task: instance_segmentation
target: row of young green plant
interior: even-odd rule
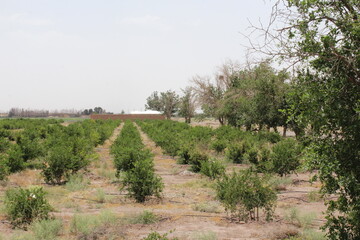
[[[50,120],[37,119],[39,120],[28,119],[30,120],[12,120],[19,123],[14,124],[13,127],[25,127],[16,130],[0,129],[0,180],[5,179],[7,175],[24,169],[28,167],[41,169],[46,182],[51,183],[59,183],[67,179],[69,175],[88,165],[90,156],[94,147],[99,144],[103,144],[106,139],[110,137],[115,127],[119,125],[119,121],[87,120],[69,125],[66,127],[59,124],[61,123]],[[5,121],[11,123],[10,119]]]
[[[134,198],[138,202],[144,202],[148,197],[153,196],[159,197],[163,189],[163,184],[161,178],[155,174],[153,156],[149,149],[147,149],[143,143],[139,132],[135,125],[130,121],[126,121],[118,137],[111,147],[111,153],[114,158],[114,163],[117,173],[116,172],[117,177],[121,177],[123,188],[127,190],[129,196]]]
[[[272,185],[271,180],[274,173],[282,176],[295,171],[300,164],[300,158],[302,147],[293,139],[282,139],[279,134],[270,132],[246,132],[234,127],[224,126],[214,129],[206,127],[190,127],[189,125],[172,121],[166,121],[149,120],[137,122],[145,132],[162,148],[166,154],[179,157],[179,162],[183,164],[190,164],[192,171],[201,173],[215,180],[217,198],[231,215],[231,216],[243,221],[258,220],[261,218],[261,213],[264,213],[266,221],[271,219],[275,208],[277,198],[276,191]],[[251,164],[248,170],[234,171],[230,174],[225,173],[226,167],[223,161],[217,159],[222,158],[233,163],[247,163]]]
[[[273,172],[282,176],[290,173],[296,170],[300,165],[300,158],[302,150],[302,146],[294,139],[288,138],[282,138],[278,133],[270,132],[245,132],[240,129],[229,126],[222,126],[216,129],[198,126],[192,127],[184,123],[167,120],[148,120],[137,122],[145,133],[159,146],[164,150],[164,153],[174,157],[178,156],[181,164],[191,164],[191,170],[198,173],[203,167],[206,175],[210,172],[209,167],[222,169],[219,163],[212,158],[224,158],[233,163],[249,163],[254,164],[258,172]]]

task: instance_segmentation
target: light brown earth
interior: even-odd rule
[[[289,233],[303,230],[297,222],[290,222],[284,218],[294,208],[299,209],[299,214],[305,217],[316,214],[309,227],[317,230],[324,221],[321,212],[325,210],[322,200],[309,201],[309,195],[319,190],[319,183],[309,184],[310,173],[304,173],[289,176],[294,184],[287,185],[278,195],[278,202],[275,214],[274,221],[268,223],[264,221],[247,223],[232,222],[215,197],[214,183],[207,178],[187,170],[189,166],[177,164],[175,159],[163,154],[161,149],[141,131],[141,135],[146,146],[153,152],[156,172],[162,177],[165,186],[162,199],[151,199],[144,204],[136,203],[132,200],[127,198],[125,192],[119,192],[120,184],[114,176],[115,173],[109,148],[121,130],[121,126],[114,131],[113,136],[102,145],[95,149],[98,159],[94,161],[85,174],[86,179],[91,183],[85,190],[71,192],[64,186],[52,186],[45,184],[41,177],[39,170],[27,170],[10,176],[8,182],[0,186],[0,195],[2,196],[7,188],[18,186],[41,185],[49,192],[49,200],[56,210],[52,215],[63,220],[64,228],[60,239],[77,239],[76,235],[69,233],[70,222],[74,214],[86,214],[93,215],[98,214],[105,209],[111,211],[122,219],[147,210],[154,212],[160,219],[156,224],[134,224],[124,223],[104,229],[107,233],[92,239],[107,239],[111,235],[116,237],[110,239],[142,239],[153,231],[164,233],[173,232],[168,236],[182,239],[279,239]],[[13,234],[25,234],[24,231],[12,229],[4,214],[0,213],[0,234],[9,240]],[[96,196],[98,191],[105,191],[106,199],[104,203],[99,202]],[[195,206],[202,205],[208,208],[207,212],[196,211]],[[239,165],[229,167],[244,167]]]

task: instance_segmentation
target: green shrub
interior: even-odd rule
[[[133,197],[137,202],[144,202],[148,196],[153,196],[160,197],[160,193],[162,192],[163,188],[163,184],[161,178],[155,174],[152,159],[147,159],[139,160],[134,163],[134,168],[126,172],[123,181],[124,188],[128,191],[129,196]]]
[[[256,148],[252,148],[248,150],[246,154],[246,157],[245,157],[248,161],[249,162],[256,165],[259,163],[259,157],[258,150]]]
[[[261,131],[257,133],[257,136],[259,140],[263,140],[264,139],[269,142],[273,143],[277,143],[277,142],[281,141],[281,137],[279,133],[273,132],[271,132]]]
[[[234,163],[242,163],[244,159],[244,155],[246,151],[246,147],[247,145],[242,142],[237,142],[239,143],[233,143],[228,146],[226,150],[226,155],[227,159]]]
[[[4,152],[10,147],[10,143],[8,139],[0,136],[0,153]],[[1,132],[1,128],[0,130]]]
[[[208,161],[209,157],[205,152],[200,150],[196,148],[190,151],[190,157],[189,162],[191,165],[191,171],[195,172],[199,172],[203,163]]]
[[[226,211],[229,211],[233,216],[245,221],[252,220],[259,220],[259,209],[263,209],[266,215],[267,220],[271,219],[277,197],[274,191],[270,187],[266,185],[265,180],[261,178],[255,173],[250,170],[245,170],[237,173],[235,172],[231,175],[224,175],[222,179],[218,180],[216,188],[217,192],[217,196],[224,206]]]
[[[52,209],[52,208],[45,198],[46,193],[44,191],[41,187],[36,187],[27,189],[17,188],[6,191],[5,196],[4,204],[6,213],[12,225],[16,227],[25,227],[29,224],[35,220],[49,219],[49,213]]]
[[[208,161],[203,161],[201,164],[201,168],[200,172],[204,175],[209,177],[211,179],[215,179],[225,174],[225,167],[220,161],[216,160],[210,160]]]
[[[24,169],[25,165],[24,166],[23,154],[20,147],[17,145],[15,144],[11,146],[7,152],[8,156],[8,164],[10,172],[14,173],[15,172],[20,171]]]
[[[2,154],[0,154],[0,181],[5,180],[7,176],[8,176],[10,171],[8,165],[8,160],[7,156],[6,156]]]
[[[78,138],[70,138],[68,139],[59,140],[58,144],[51,147],[46,157],[42,173],[47,183],[54,183],[58,184],[63,181],[67,181],[71,174],[74,174],[81,169],[87,166],[89,163],[88,155],[89,151],[88,146],[85,141]]]
[[[301,153],[301,152],[300,148],[295,139],[287,139],[277,143],[273,148],[270,157],[270,159],[272,163],[273,171],[281,176],[289,174],[295,171],[300,166],[300,162],[299,157]]]
[[[31,228],[36,239],[47,240],[54,240],[58,236],[62,229],[63,225],[61,220],[57,219],[46,219],[38,221],[37,221],[32,224]]]
[[[212,149],[213,149],[218,153],[220,153],[224,151],[227,145],[227,142],[223,139],[218,139],[214,141],[213,141],[211,145]]]

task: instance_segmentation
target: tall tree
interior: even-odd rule
[[[191,122],[191,118],[194,116],[195,112],[195,106],[196,108],[195,101],[195,97],[193,89],[190,87],[188,87],[182,90],[182,91],[184,95],[180,98],[179,111],[179,115],[183,117],[185,117],[185,121],[186,123],[190,123]]]
[[[288,0],[286,1],[279,1],[272,16],[271,23],[276,22],[276,18],[280,19],[285,27],[272,32],[268,29],[263,29],[267,37],[267,48],[259,50],[277,55],[284,59],[289,59],[299,67],[296,80],[296,98],[292,105],[293,115],[298,123],[311,127],[310,137],[312,141],[309,148],[314,153],[311,162],[313,166],[319,169],[319,177],[323,184],[322,191],[325,195],[337,194],[338,198],[327,201],[327,221],[325,226],[328,230],[327,234],[330,239],[360,239],[360,118],[360,4],[358,0]],[[280,47],[278,52],[270,52],[273,43]],[[301,109],[300,114],[297,109]]]
[[[147,102],[145,106],[145,109],[153,110],[158,111],[163,111],[163,103],[161,99],[161,95],[156,91],[155,90],[146,100]]]
[[[162,112],[166,117],[168,119],[170,119],[173,114],[178,111],[179,100],[179,96],[173,91],[169,90],[165,92],[160,92],[160,94],[156,91],[151,94],[147,99],[147,104],[146,102],[145,108],[148,109]]]

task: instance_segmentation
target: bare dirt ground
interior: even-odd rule
[[[322,212],[325,208],[322,200],[314,198],[320,187],[319,183],[309,184],[310,173],[303,173],[290,176],[290,182],[278,195],[278,201],[274,221],[268,223],[264,221],[245,223],[232,222],[215,196],[214,183],[205,177],[188,171],[188,166],[177,164],[175,159],[163,154],[161,149],[142,132],[141,133],[144,143],[153,153],[156,172],[162,177],[165,186],[162,199],[151,199],[143,204],[136,203],[124,195],[127,193],[119,191],[120,185],[116,178],[110,151],[110,147],[120,132],[121,126],[114,131],[113,136],[102,145],[95,149],[97,157],[84,175],[89,183],[87,187],[81,190],[71,191],[65,186],[50,186],[44,183],[39,170],[27,170],[10,176],[8,182],[0,186],[0,196],[3,196],[6,188],[18,186],[26,187],[30,185],[42,185],[49,193],[49,201],[56,210],[54,216],[63,220],[65,226],[60,239],[80,239],[75,235],[70,233],[70,222],[75,214],[82,214],[95,215],[106,209],[122,219],[147,210],[154,212],[159,218],[159,222],[152,224],[136,224],[124,223],[117,227],[108,228],[104,231],[111,232],[112,238],[107,238],[107,234],[87,239],[142,239],[153,231],[164,233],[173,232],[168,236],[182,239],[280,239],[285,237],[287,233],[302,231],[303,222],[294,222],[285,218],[294,208],[298,209],[299,214],[303,216],[313,216],[308,227],[318,229],[323,222]],[[4,214],[0,213],[0,234],[4,236],[11,236],[25,231],[12,229]],[[99,201],[99,191],[105,193],[105,201]]]

